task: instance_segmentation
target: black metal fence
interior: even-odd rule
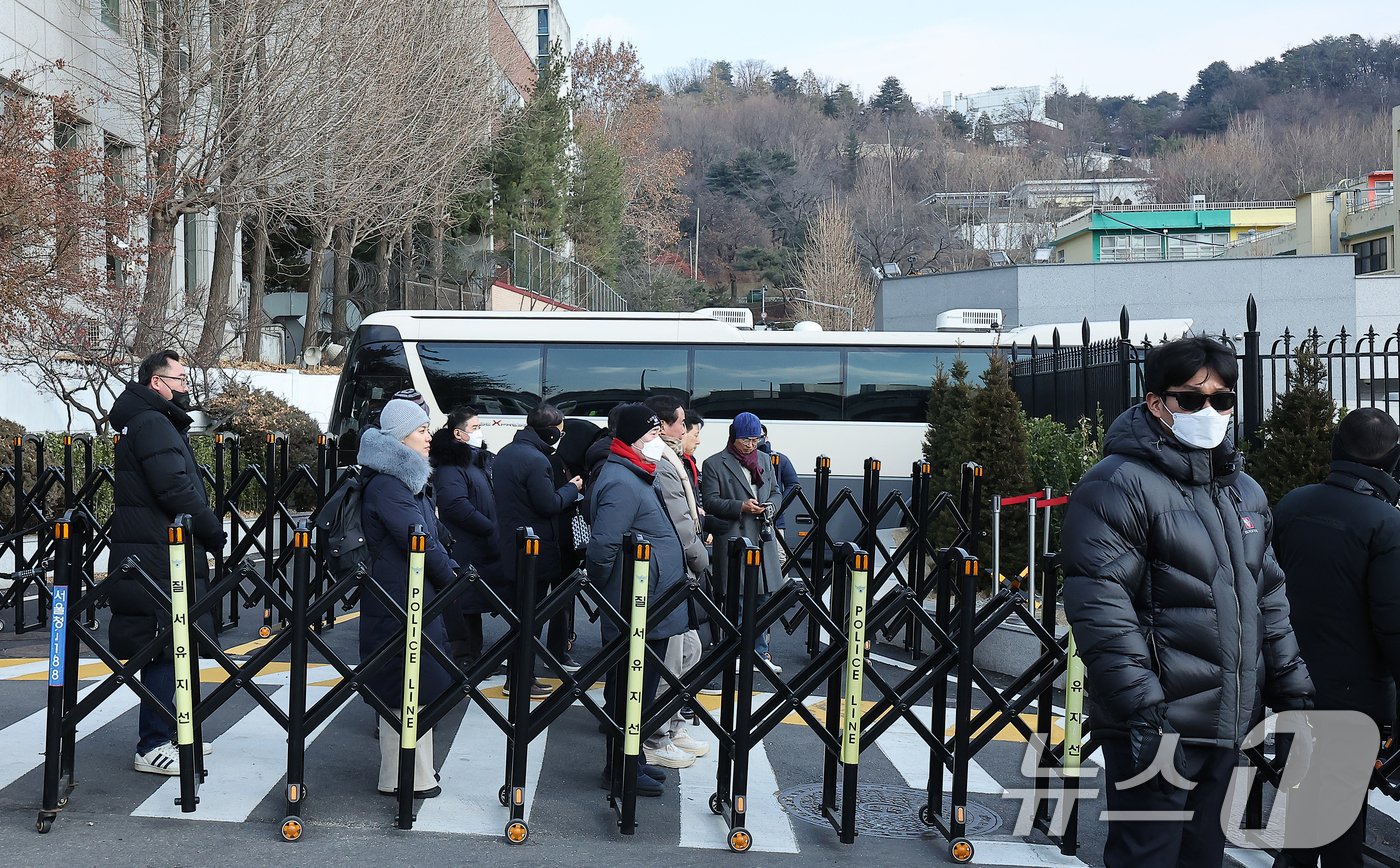
[[[1301,346],[1309,345],[1326,369],[1325,384],[1340,408],[1377,407],[1393,414],[1400,412],[1400,329],[1385,335],[1372,329],[1355,336],[1344,327],[1330,337],[1316,327],[1299,336],[1286,329],[1265,351],[1257,326],[1258,310],[1252,295],[1246,303],[1246,331],[1237,339],[1223,333],[1217,337],[1235,349],[1240,368],[1240,409],[1235,418],[1237,439],[1251,439],[1287,387]],[[1112,340],[1089,343],[1089,320],[1083,320],[1080,346],[1063,346],[1057,329],[1048,348],[1033,340],[1029,347],[1011,346],[1012,384],[1029,416],[1049,416],[1068,426],[1101,413],[1106,427],[1122,412],[1144,399],[1143,364],[1147,352],[1157,344],[1148,339],[1136,343],[1129,339],[1131,323],[1126,306],[1120,313],[1120,337]]]

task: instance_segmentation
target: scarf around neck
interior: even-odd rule
[[[759,449],[746,455],[739,452],[736,447],[735,443],[731,441],[727,447],[727,451],[738,459],[743,466],[748,470],[753,484],[758,486],[763,480],[763,469],[758,457]]]
[[[610,447],[611,454],[617,455],[627,460],[650,475],[654,475],[656,470],[656,464],[649,462],[629,445],[614,437]]]

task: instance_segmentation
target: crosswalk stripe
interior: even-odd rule
[[[0,789],[8,786],[19,778],[43,764],[44,757],[47,710],[43,708],[0,730],[0,743],[7,747],[0,753]],[[128,687],[121,687],[111,696],[78,724],[76,736],[78,740],[101,728],[137,705],[137,697]],[[77,693],[79,701],[96,689],[96,684]],[[135,742],[135,732],[131,736]]]
[[[1063,855],[1055,845],[1043,844],[1032,844],[1015,841],[979,840],[974,842],[975,851],[973,857],[974,863],[980,865],[1011,866],[1064,866],[1064,868],[1083,868],[1087,864],[1076,857]]]
[[[261,706],[256,706],[213,742],[214,754],[205,762],[209,775],[200,787],[198,812],[191,814],[182,813],[174,801],[180,794],[179,778],[171,777],[133,812],[132,816],[228,822],[245,822],[256,807],[285,777],[287,766],[286,733]],[[317,729],[308,734],[306,742],[308,747],[347,705],[342,703]],[[285,712],[290,698],[290,686],[277,690],[271,698]],[[309,706],[329,692],[329,688],[308,688],[307,698]]]
[[[439,771],[443,792],[438,798],[423,802],[414,828],[431,831],[500,836],[509,818],[509,811],[499,803],[498,792],[503,781],[506,759],[506,737],[477,705],[473,702],[464,715],[451,747]],[[548,728],[530,745],[524,793],[525,818],[528,823],[547,746]],[[503,700],[491,700],[494,707],[504,713],[508,703]]]
[[[35,676],[40,680],[47,680],[48,664],[47,658],[38,660],[19,662],[0,671],[0,680],[32,680],[28,676]]]
[[[745,826],[751,834],[753,852],[800,853],[795,833],[788,815],[777,800],[778,783],[764,746],[761,741],[750,750],[748,803],[746,807]],[[714,792],[718,773],[718,747],[713,747],[706,756],[699,757],[693,766],[677,772],[680,780],[681,808],[680,847],[727,850],[728,829],[723,819],[712,812],[707,803]]]
[[[1240,848],[1227,848],[1224,854],[1234,861],[1248,868],[1271,868],[1275,863],[1274,857],[1261,850]]]
[[[930,750],[927,744],[907,720],[900,719],[892,723],[887,731],[877,739],[876,744],[912,788],[926,790],[929,782]],[[1000,795],[1005,789],[974,760],[969,760],[968,777],[968,792]],[[943,773],[945,793],[951,791],[953,774],[945,768]],[[922,722],[928,726],[931,721],[931,710],[927,708],[918,708]]]

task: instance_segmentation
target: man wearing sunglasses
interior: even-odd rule
[[[1188,337],[1150,350],[1143,365],[1146,400],[1118,416],[1105,436],[1105,458],[1083,476],[1071,496],[1063,527],[1064,605],[1088,673],[1089,725],[1103,744],[1109,828],[1103,855],[1106,868],[1221,865],[1225,840],[1220,814],[1241,744],[1265,704],[1277,711],[1310,708],[1313,688],[1291,627],[1283,574],[1270,547],[1274,521],[1261,487],[1241,470],[1241,457],[1229,438],[1236,398],[1237,365],[1233,350],[1208,337]]]

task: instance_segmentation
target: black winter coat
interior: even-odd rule
[[[1287,594],[1299,646],[1316,686],[1318,709],[1362,711],[1383,725],[1395,716],[1395,679],[1400,676],[1400,512],[1393,505],[1400,492],[1400,485],[1382,470],[1346,461],[1333,461],[1326,482],[1296,489],[1283,498],[1274,511],[1278,530],[1275,548],[1287,578]]]
[[[407,605],[408,548],[413,526],[422,525],[428,536],[425,561],[424,606],[453,580],[456,566],[439,540],[432,500],[426,486],[430,471],[427,459],[375,428],[363,430],[358,455],[360,464],[375,471],[364,487],[362,510],[362,523],[371,560],[371,577],[401,608]],[[367,590],[360,596],[359,645],[361,660],[365,660],[393,636],[402,649],[402,621],[373,593]],[[400,649],[365,685],[392,709],[402,707],[403,653]],[[449,675],[433,654],[425,652],[421,658],[419,704],[428,705],[450,684]],[[450,653],[444,622],[439,616],[424,624],[424,634],[445,652]]]
[[[501,545],[502,567],[507,581],[513,585],[515,580],[517,527],[531,527],[542,543],[536,569],[537,582],[556,582],[560,577],[560,516],[578,497],[579,491],[571,484],[557,485],[551,467],[550,456],[552,451],[534,430],[527,427],[517,432],[512,442],[503,448],[497,456],[493,472],[493,488],[496,500],[498,533]]]
[[[433,488],[439,516],[452,538],[451,557],[460,566],[472,565],[490,587],[507,602],[511,602],[510,587],[501,568],[501,548],[496,521],[496,508],[487,462],[494,458],[489,452],[457,440],[449,428],[434,433],[429,455],[434,465]],[[458,599],[464,614],[493,612],[486,598],[476,586],[471,586]]]
[[[1238,469],[1239,455],[1228,443],[1212,451],[1183,446],[1140,403],[1117,418],[1105,438],[1105,457],[1081,479],[1070,498],[1062,535],[1065,609],[1088,673],[1091,727],[1098,736],[1122,736],[1125,722],[1139,710],[1166,701],[1168,722],[1190,743],[1236,748],[1267,705],[1313,692],[1290,622],[1283,575],[1270,545],[1274,523],[1261,487]]]
[[[651,544],[652,558],[648,574],[649,606],[686,578],[685,559],[677,533],[666,511],[654,476],[621,456],[611,454],[602,465],[590,502],[592,535],[587,548],[587,572],[600,591],[626,618],[630,617],[630,607],[624,606],[624,591],[631,591],[631,576],[623,577],[623,535],[631,530]],[[689,610],[685,604],[679,604],[658,620],[649,610],[647,640],[662,639],[683,633],[689,628]],[[603,641],[609,641],[619,633],[611,618],[603,617],[599,619]]]
[[[129,557],[136,557],[142,569],[164,587],[169,588],[169,525],[179,514],[191,514],[194,541],[191,590],[197,594],[209,579],[206,550],[221,550],[226,539],[222,524],[211,508],[186,432],[192,423],[190,416],[147,386],[130,382],[114,403],[110,419],[118,434],[114,459],[114,506],[110,535],[109,571],[117,578],[110,601],[111,617],[109,637],[111,651],[121,659],[132,656],[157,633],[160,607],[137,578],[120,579],[119,568]],[[212,636],[213,620],[201,624]]]

